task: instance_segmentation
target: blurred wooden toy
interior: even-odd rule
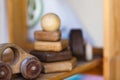
[[[12,74],[16,74],[20,73],[22,74],[24,78],[29,79],[34,79],[39,76],[40,73],[42,68],[41,66],[41,62],[35,57],[27,53],[19,47],[16,45],[11,43],[8,43],[4,44],[0,44],[0,80],[11,80],[12,76]],[[3,59],[2,61],[3,57],[2,55],[5,50],[6,49],[8,48],[11,48],[13,50],[14,54],[14,61],[13,59],[12,63],[8,64],[4,62],[3,63]]]
[[[84,60],[91,61],[93,58],[93,54],[96,53],[97,54],[98,53],[99,54],[100,53],[101,55],[102,51],[101,53],[102,49],[101,48],[97,48],[91,47],[93,46],[86,42],[85,41],[83,37],[82,30],[78,29],[74,29],[72,30],[71,31],[69,37],[69,42],[70,48],[72,52],[73,56],[74,56],[81,60],[81,59]]]
[[[85,59],[85,45],[83,37],[82,31],[77,29],[78,30],[71,30],[70,35],[69,41],[71,52],[72,50],[73,56],[74,56],[80,59]]]
[[[41,20],[41,28],[42,26],[43,30],[48,31],[55,31],[59,30],[61,22],[60,21],[59,15],[58,17],[57,15],[53,13],[49,13],[45,15],[44,15]]]
[[[35,40],[40,41],[59,41],[61,37],[61,32],[59,31],[49,31],[51,32],[45,31],[36,31],[35,30],[34,35]]]
[[[46,52],[34,50],[33,50],[29,53],[39,58],[40,61],[46,62],[50,62],[61,61],[68,60],[72,59],[72,55],[70,50],[68,49],[64,49],[63,51],[59,52],[47,52],[46,50]]]
[[[62,41],[53,42],[49,42],[45,41],[47,42],[43,41],[35,41],[34,46],[35,50],[44,51],[54,51],[58,52],[63,50],[63,49],[67,48],[69,44],[68,45],[68,40],[60,40]]]
[[[73,57],[71,60],[70,60],[59,62],[45,63],[43,63],[44,70],[43,68],[44,71],[42,72],[47,73],[60,72],[64,72],[62,71],[66,72],[64,71],[70,71],[75,67],[77,63],[77,59]]]
[[[35,39],[36,41],[34,43],[34,50],[30,52],[31,54],[36,56],[37,57],[42,61],[43,69],[44,69],[43,72],[46,73],[61,72],[70,71],[74,68],[72,67],[75,66],[77,61],[76,62],[76,58],[72,58],[72,55],[70,50],[68,50],[69,46],[69,41],[67,40],[61,39],[61,32],[59,28],[60,28],[60,19],[57,15],[52,13],[49,13],[44,16],[43,16],[41,21],[41,25],[43,29],[42,31],[36,31],[34,34]]]

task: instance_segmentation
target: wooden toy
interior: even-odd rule
[[[51,31],[53,32],[49,31],[50,32],[44,31],[36,31],[35,30],[34,35],[35,40],[40,41],[59,41],[61,37],[61,32],[59,31]]]
[[[35,51],[36,50],[43,51],[54,51],[59,52],[68,47],[68,40],[60,40],[62,41],[53,42],[49,42],[39,41],[35,41],[34,46]]]
[[[51,62],[55,61],[53,62],[57,61],[61,61],[68,60],[72,59],[72,54],[70,50],[66,49],[60,52],[48,52],[38,51],[34,50],[30,51],[30,55],[31,54],[37,57],[37,59],[38,57],[40,61],[47,62]]]
[[[59,16],[55,15],[57,14],[51,13],[47,13],[49,14],[44,15],[41,20],[41,28],[42,26],[43,30],[48,31],[55,31],[59,30],[60,26],[60,22],[61,24]]]
[[[83,39],[83,35],[81,30],[78,30],[74,29],[76,30],[71,30],[70,35],[69,41],[71,52],[72,50],[73,56],[74,56],[80,59],[85,59],[85,44]]]
[[[44,66],[43,72],[46,73],[60,72],[70,71],[76,66],[77,62],[76,58],[73,58],[70,60],[59,62],[47,63],[43,63],[43,68]]]
[[[92,47],[93,46],[86,42],[85,44],[85,40],[84,42],[82,31],[77,29],[73,29],[75,30],[71,30],[70,34],[69,38],[70,36],[69,41],[70,48],[71,50],[73,55],[79,59],[82,60],[80,59],[90,61],[94,58],[93,57],[94,52],[96,54],[100,54],[100,56],[102,52],[103,54],[102,50],[103,52],[102,48],[98,48]]]
[[[1,61],[0,62],[0,80],[11,80],[12,76],[12,70],[9,65]]]
[[[22,74],[24,78],[29,79],[33,79],[39,76],[40,73],[42,68],[41,67],[41,62],[35,57],[27,53],[19,47],[16,45],[11,43],[7,43],[5,44],[0,44],[0,80],[11,80],[12,74],[16,74],[20,73]],[[2,56],[3,58],[2,53],[3,53],[5,49],[8,49],[6,48],[11,48],[13,50],[14,54],[14,61],[13,59],[12,63],[8,64],[2,61]]]

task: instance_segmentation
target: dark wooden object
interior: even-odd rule
[[[40,61],[45,62],[53,62],[57,61],[70,60],[72,58],[72,54],[70,50],[66,49],[60,52],[48,52],[38,51],[34,50],[30,51],[30,55],[31,54],[37,57],[37,59],[38,57]]]
[[[85,59],[85,45],[83,37],[82,31],[78,29],[74,29],[76,30],[71,30],[69,37],[69,40],[70,48],[73,54],[73,56],[77,57],[79,59]]]

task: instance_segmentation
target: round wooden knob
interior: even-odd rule
[[[0,80],[11,80],[12,76],[12,71],[9,65],[5,63],[0,61]]]
[[[85,59],[85,45],[83,37],[82,32],[83,31],[79,30],[75,29],[77,30],[71,30],[70,34],[69,38],[70,36],[70,41],[69,39],[70,43],[70,46],[73,56],[77,57],[79,59]]]
[[[26,59],[22,62],[21,67],[21,72],[24,78],[29,79],[34,79],[38,77],[41,71],[41,67],[42,69],[40,61],[36,58],[34,57],[30,57]]]
[[[42,26],[43,30],[48,31],[55,31],[59,30],[60,26],[60,19],[56,14],[52,13],[47,13],[49,14],[44,15],[41,20],[41,28]]]

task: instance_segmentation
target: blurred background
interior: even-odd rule
[[[61,22],[62,38],[68,38],[69,33],[71,29],[75,28],[78,29],[82,29],[82,32],[83,30],[85,40],[89,42],[91,44],[96,47],[103,47],[103,35],[104,37],[103,30],[103,0],[28,0],[27,13],[27,18],[28,36],[29,40],[34,41],[34,39],[33,34],[35,30],[41,30],[40,20],[43,15],[50,12],[55,13],[60,16]],[[10,36],[9,31],[10,27],[9,29],[8,19],[8,15],[7,10],[8,12],[7,5],[7,0],[0,0],[0,43],[10,42],[9,36]]]

